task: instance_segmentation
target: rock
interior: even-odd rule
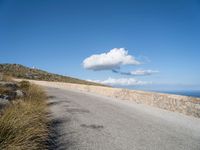
[[[6,104],[10,102],[6,99],[4,99],[0,98],[0,104]]]
[[[14,91],[16,92],[16,97],[20,98],[23,97],[24,97],[24,95],[23,91],[19,90]]]
[[[9,96],[4,94],[3,96],[1,93],[0,98],[2,100],[11,100],[11,96],[10,98]]]
[[[8,100],[14,100],[16,97],[16,92],[15,91],[11,91],[7,94],[9,95],[6,95]]]
[[[5,94],[0,94],[0,97],[1,99],[10,100],[8,101],[13,100],[15,99],[17,95],[15,91],[10,91]]]
[[[1,94],[0,95],[0,99],[4,99],[5,96]]]
[[[7,82],[3,81],[1,82],[0,83],[0,87],[2,91],[0,94],[0,98],[8,100],[14,100],[16,97],[18,93],[19,97],[21,94],[21,93],[20,91],[16,92],[18,90],[19,86],[14,82]]]
[[[7,99],[4,99],[0,98],[0,110],[4,108],[4,107],[10,103]]]
[[[6,82],[2,81],[1,83],[0,81],[0,111],[3,108],[12,101],[25,96],[25,93],[21,90],[20,89],[18,85],[14,82]]]
[[[1,81],[0,83],[0,87],[3,87],[8,88],[12,90],[16,90],[18,87],[19,86],[15,83],[11,82],[7,82]]]

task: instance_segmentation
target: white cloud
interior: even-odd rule
[[[124,48],[115,48],[106,53],[92,55],[84,60],[83,62],[83,66],[85,69],[96,70],[108,70],[120,68],[121,65],[137,65],[141,63],[135,59],[134,56],[128,54],[128,50],[127,52]]]
[[[134,70],[136,71],[132,71],[131,70],[130,75],[134,75],[138,76],[143,75],[151,75],[155,73],[158,73],[160,71],[152,70]]]
[[[108,85],[112,85],[125,86],[131,86],[142,85],[151,84],[151,82],[141,81],[134,78],[113,78],[109,77],[108,79],[104,80],[87,80],[90,81],[95,82]]]

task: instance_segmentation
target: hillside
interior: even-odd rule
[[[5,74],[16,78],[20,78],[36,80],[52,81],[61,82],[73,83],[82,84],[91,85],[106,86],[104,85],[79,79],[66,76],[56,74],[47,72],[48,71],[42,71],[44,70],[30,68],[19,64],[0,64],[0,73],[4,73]]]

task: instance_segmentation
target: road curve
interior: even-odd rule
[[[54,128],[56,133],[54,138],[56,145],[51,149],[66,150],[200,150],[200,119],[189,117],[184,115],[142,105],[127,101],[118,100],[81,92],[69,90],[65,90],[56,88],[45,87],[46,90],[49,96],[49,100],[48,105],[50,106],[52,121],[52,125]]]

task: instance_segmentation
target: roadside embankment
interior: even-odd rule
[[[183,114],[200,118],[200,98],[196,98],[192,97],[175,95],[171,94],[164,94],[152,92],[139,91],[133,90],[123,89],[119,88],[105,87],[88,85],[72,84],[70,83],[52,82],[29,80],[32,82],[39,85],[52,87],[66,89],[78,90],[86,92],[89,92],[97,94],[114,98],[118,99],[125,100],[133,101],[139,104],[144,104],[163,109],[175,112],[183,113]]]
[[[13,82],[2,82],[1,86],[2,92],[1,91],[2,100],[7,102],[5,106],[1,108],[0,112],[0,150],[37,150],[43,149],[43,150],[47,149],[46,142],[48,139],[49,134],[47,114],[46,94],[44,93],[43,89],[36,85],[30,83],[26,81],[23,81],[19,83]],[[17,93],[21,93],[18,96]]]

